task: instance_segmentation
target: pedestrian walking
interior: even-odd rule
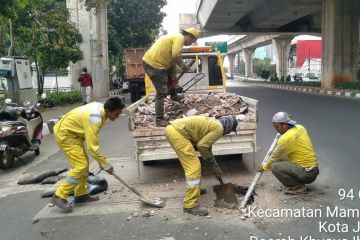
[[[91,75],[87,72],[87,68],[85,66],[83,69],[82,67],[82,72],[79,77],[78,80],[79,83],[80,81],[81,92],[83,100],[84,105],[90,102],[91,94],[91,92],[93,88],[93,84]]]

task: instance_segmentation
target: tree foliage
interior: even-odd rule
[[[0,0],[0,17],[7,18],[12,18],[16,17],[16,13],[18,9],[21,9],[26,7],[29,2],[28,0]]]
[[[113,0],[108,6],[108,16],[109,52],[110,58],[114,59],[116,63],[121,63],[124,48],[137,47],[148,47],[156,38],[160,32],[165,33],[161,28],[161,23],[166,13],[161,12],[162,7],[166,5],[166,0]]]
[[[96,11],[96,10],[101,8],[107,5],[112,1],[110,0],[81,0],[81,2],[83,2],[87,10],[91,10],[92,9]]]
[[[266,79],[272,76],[276,76],[276,66],[275,64],[271,64],[271,59],[269,58],[260,59],[258,58],[254,58],[253,62],[253,66],[254,72],[255,73],[259,76],[265,79]]]
[[[32,59],[38,66],[40,71],[38,75],[42,77],[38,81],[39,94],[42,92],[43,81],[43,77],[48,70],[53,69],[64,68],[68,66],[69,61],[75,62],[82,59],[83,55],[80,49],[81,36],[75,26],[69,20],[69,14],[64,1],[52,0],[33,0],[24,9],[17,9],[16,13],[16,17],[13,22],[14,29],[15,43],[14,55],[26,56]]]

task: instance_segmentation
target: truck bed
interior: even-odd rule
[[[133,118],[140,103],[147,103],[150,97],[146,96],[127,108],[129,117],[129,128],[132,132],[136,148],[136,159],[139,161],[164,160],[177,158],[177,156],[164,136],[164,132],[165,128],[157,127],[147,127],[135,128]],[[243,101],[248,104],[248,111],[253,118],[250,122],[239,122],[237,129],[237,134],[234,133],[222,136],[213,146],[213,154],[218,155],[240,154],[247,153],[254,153],[256,148],[256,143],[257,113],[257,100],[249,98],[242,97]]]

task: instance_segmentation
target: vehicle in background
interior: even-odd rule
[[[145,95],[145,82],[144,80],[145,76],[145,72],[143,67],[143,63],[142,59],[146,51],[146,48],[128,48],[124,50],[125,72],[123,82],[123,92],[125,93],[128,91],[130,94],[130,98],[132,103],[138,101],[141,97]]]
[[[230,80],[234,79],[233,78],[233,74],[231,73],[227,73],[225,74],[227,79]]]
[[[12,166],[15,157],[21,159],[22,155],[29,151],[34,151],[36,156],[40,154],[40,150],[39,146],[41,143],[43,124],[43,119],[40,113],[37,109],[38,104],[33,106],[29,101],[24,102],[24,107],[19,107],[9,99],[6,99],[6,105],[0,109],[0,168],[5,170],[10,168]]]

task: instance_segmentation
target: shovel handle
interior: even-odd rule
[[[132,187],[126,182],[122,179],[115,173],[111,174],[119,181],[124,185],[130,190],[140,197],[144,198],[144,197],[139,191]]]
[[[224,183],[222,179],[223,178],[218,178],[219,181],[222,186]]]

